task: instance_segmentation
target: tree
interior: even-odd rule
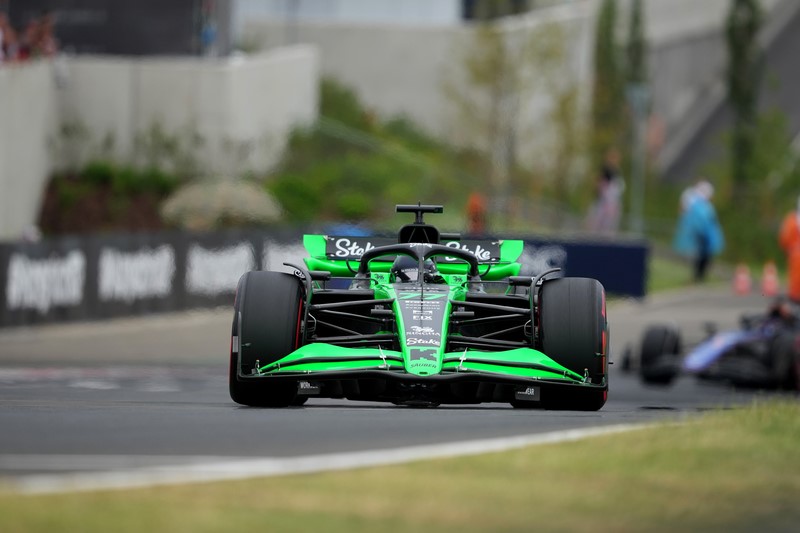
[[[645,38],[644,32],[642,0],[633,0],[631,9],[628,40],[626,47],[627,64],[626,67],[626,79],[628,84],[646,84],[648,80],[647,57],[647,42]]]
[[[474,18],[485,22],[494,19],[503,17],[514,14],[518,14],[519,11],[511,0],[479,0],[475,3],[474,10]]]
[[[626,57],[625,74],[626,82],[625,89],[630,112],[627,115],[627,130],[630,142],[625,145],[632,147],[626,157],[630,162],[630,179],[631,183],[630,214],[631,230],[638,232],[644,231],[644,191],[646,168],[646,149],[645,145],[646,125],[649,114],[649,90],[647,86],[647,46],[644,33],[641,0],[633,0],[631,8],[628,39],[626,47]]]
[[[734,112],[734,123],[731,141],[731,176],[733,180],[733,198],[735,205],[747,200],[749,185],[760,177],[754,173],[753,163],[756,141],[758,95],[761,82],[761,50],[757,40],[763,17],[758,0],[733,0],[727,19],[726,34],[729,62],[727,73],[728,93],[728,100]]]
[[[624,123],[623,73],[620,50],[615,37],[617,14],[616,0],[603,0],[598,18],[595,37],[594,74],[592,115],[593,123],[593,160],[597,167],[608,149],[620,145],[619,133]]]
[[[514,173],[519,167],[516,158],[519,145],[529,139],[531,126],[521,119],[537,96],[544,97],[551,87],[556,73],[564,66],[564,38],[558,25],[554,22],[532,30],[522,27],[509,27],[496,20],[487,18],[510,13],[511,2],[501,2],[494,4],[482,3],[477,6],[492,6],[492,12],[478,11],[482,16],[481,21],[458,46],[460,61],[455,62],[443,80],[443,90],[454,112],[461,142],[476,148],[486,155],[488,160],[488,186],[485,192],[493,195],[500,218],[508,220],[510,211],[509,200],[520,196],[514,181]]]

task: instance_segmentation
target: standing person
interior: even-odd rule
[[[599,175],[597,179],[596,198],[589,213],[587,223],[588,229],[593,232],[613,234],[618,231],[621,217],[621,211],[622,197],[625,186],[620,170],[620,156],[618,151],[612,148],[607,153]]]
[[[782,223],[779,234],[779,243],[787,257],[787,263],[789,280],[788,293],[789,298],[795,302],[800,303],[800,199],[798,199],[798,205],[796,210],[793,210],[786,215]]]
[[[716,211],[711,201],[714,190],[712,185],[707,180],[700,180],[693,188],[690,202],[688,202],[679,219],[673,245],[676,251],[692,260],[694,280],[698,282],[704,281],[713,257],[721,252],[724,247],[724,237],[718,221]]]

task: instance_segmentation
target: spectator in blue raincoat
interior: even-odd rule
[[[711,201],[714,190],[712,185],[707,181],[701,180],[689,190],[682,199],[682,212],[677,227],[673,243],[674,249],[680,254],[691,259],[693,263],[694,281],[699,282],[704,281],[713,257],[721,253],[724,247],[724,237],[717,216],[716,211]]]

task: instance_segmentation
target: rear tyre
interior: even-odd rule
[[[794,390],[800,388],[800,384],[798,384],[798,364],[800,364],[800,355],[797,350],[798,342],[797,334],[793,332],[785,332],[779,334],[773,341],[770,351],[770,369],[773,382],[777,388],[787,390]]]
[[[543,282],[539,302],[539,336],[543,353],[567,368],[583,376],[588,376],[590,382],[597,385],[607,384],[607,364],[608,332],[604,288],[597,280],[589,278],[561,278]],[[550,409],[563,409],[593,411],[601,409],[607,400],[607,387],[603,390],[583,388],[576,386],[542,391],[543,407]]]
[[[274,381],[270,377],[248,380],[245,376],[250,375],[258,362],[263,366],[279,359],[298,348],[301,343],[300,330],[303,292],[300,282],[293,275],[277,272],[250,271],[244,274],[240,280],[237,292],[232,330],[233,338],[239,342],[232,341],[229,383],[230,396],[236,402],[243,405],[265,407],[283,407],[303,404],[297,401],[297,382]]]
[[[640,377],[645,383],[657,385],[670,385],[678,374],[678,362],[682,349],[682,345],[679,332],[673,326],[663,325],[648,326],[643,335],[640,356]]]

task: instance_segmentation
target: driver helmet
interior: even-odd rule
[[[417,260],[409,256],[403,255],[398,255],[391,268],[391,274],[396,282],[414,282],[418,281],[419,270]],[[444,279],[441,275],[432,259],[427,259],[424,263],[423,281],[427,283],[443,283]]]

